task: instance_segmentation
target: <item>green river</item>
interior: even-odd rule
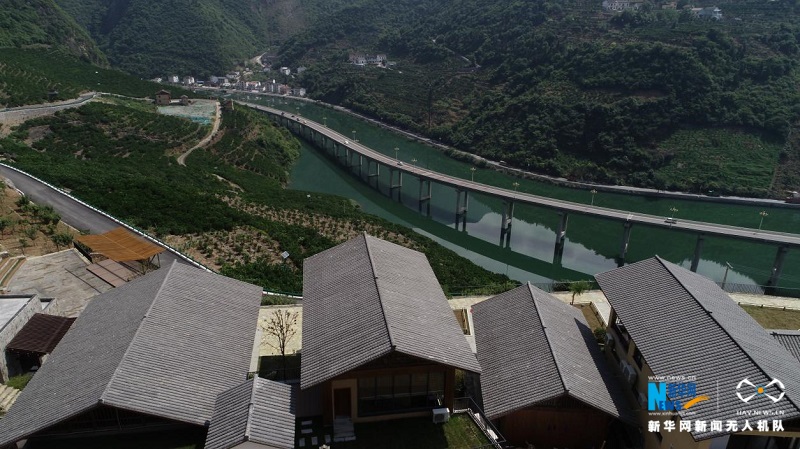
[[[570,215],[562,257],[558,260],[553,257],[559,216],[555,211],[537,207],[516,205],[509,247],[500,243],[501,201],[487,196],[470,194],[466,230],[457,230],[454,224],[456,197],[454,189],[433,184],[431,218],[417,212],[419,187],[416,177],[404,176],[402,204],[387,198],[388,170],[381,170],[381,192],[376,191],[327,157],[322,151],[304,142],[299,160],[291,172],[291,189],[340,195],[356,201],[364,211],[411,228],[489,270],[505,274],[517,281],[544,282],[555,280],[590,278],[594,274],[616,268],[624,226],[619,222],[576,215]],[[413,163],[443,173],[497,186],[513,189],[514,182],[519,182],[519,191],[581,203],[590,203],[594,195],[594,205],[628,211],[747,227],[758,228],[764,210],[763,230],[800,233],[800,208],[793,208],[717,203],[602,192],[592,195],[588,190],[556,186],[549,183],[517,178],[489,169],[478,168],[473,174],[470,164],[455,160],[428,146],[361,120],[348,114],[312,103],[241,94],[241,99],[296,113],[327,126],[389,156],[396,156],[405,164]],[[725,238],[706,237],[698,272],[716,281],[723,281],[727,262],[732,267],[727,274],[727,284],[765,285],[770,273],[777,247]],[[635,225],[632,230],[626,264],[657,255],[688,268],[694,252],[696,235],[667,229]],[[781,294],[800,296],[800,249],[789,249],[779,284]]]

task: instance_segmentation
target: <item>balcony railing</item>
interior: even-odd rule
[[[463,397],[454,399],[453,413],[468,413],[471,418],[489,440],[490,444],[471,449],[493,448],[500,449],[504,447],[505,440],[499,431],[484,414],[480,407],[469,397]]]

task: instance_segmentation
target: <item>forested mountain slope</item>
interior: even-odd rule
[[[67,14],[52,0],[3,0],[0,4],[0,47],[18,47],[39,46],[54,47],[68,52],[85,60],[96,63],[105,64],[105,58],[89,35]]]
[[[646,1],[638,12],[604,13],[599,1],[569,0],[560,2],[503,0],[489,3],[477,0],[383,2],[370,0],[346,7],[289,40],[281,49],[281,65],[310,67],[301,80],[312,96],[344,105],[431,135],[464,150],[548,174],[586,180],[701,192],[780,196],[793,186],[778,182],[786,177],[773,175],[781,160],[798,156],[783,147],[790,130],[800,119],[798,6],[791,1],[723,3],[723,21],[699,20],[690,9],[661,9],[669,3]],[[387,53],[397,64],[386,68],[356,67],[347,63],[348,52]],[[709,3],[689,4],[683,0],[676,7],[713,6]]]
[[[205,76],[222,73],[234,64],[253,57],[305,27],[310,17],[316,17],[340,2],[311,1],[309,5],[297,0],[58,0],[60,5],[88,30],[108,56],[114,66],[138,75],[148,77],[175,74],[191,74]]]

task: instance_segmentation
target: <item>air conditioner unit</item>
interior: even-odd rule
[[[433,410],[433,423],[444,423],[448,422],[450,417],[450,413],[448,408],[437,408]]]
[[[625,375],[628,366],[630,366],[624,359],[620,359],[619,362],[619,370]]]
[[[644,407],[647,403],[647,397],[641,392],[637,392],[638,394],[638,401],[641,407]]]
[[[626,364],[627,366],[627,372],[623,373],[625,377],[627,382],[632,385],[635,383],[637,375],[636,371],[630,364]]]

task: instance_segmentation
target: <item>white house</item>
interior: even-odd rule
[[[722,20],[722,14],[721,10],[717,7],[705,7],[696,12],[696,17],[709,20],[715,20],[717,21]]]
[[[602,6],[605,10],[614,12],[628,10],[638,10],[642,6],[643,2],[642,0],[603,0]]]

